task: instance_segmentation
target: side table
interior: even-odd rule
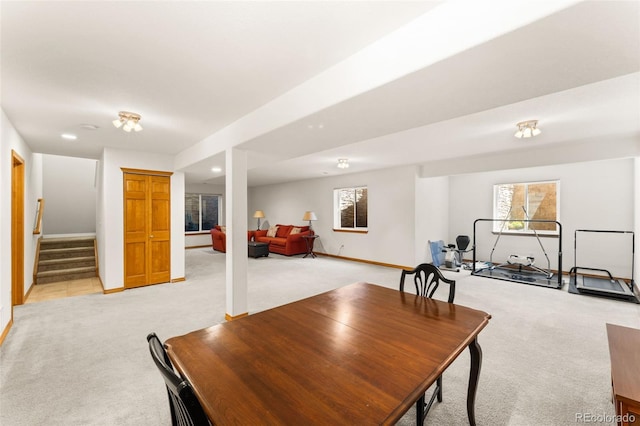
[[[303,257],[304,258],[310,256],[313,258],[317,257],[313,251],[313,243],[315,239],[319,237],[319,235],[315,234],[313,235],[304,235],[301,237],[305,240],[306,244],[307,252]]]

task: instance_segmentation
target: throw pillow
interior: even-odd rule
[[[270,226],[266,236],[269,237],[275,237],[278,229],[278,226]]]
[[[290,233],[290,235],[299,234],[301,232],[301,228],[297,227],[293,227]]]
[[[220,229],[222,233],[226,233],[226,226],[220,226]]]

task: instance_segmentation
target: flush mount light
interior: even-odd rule
[[[339,158],[338,161],[337,167],[343,169],[349,168],[349,163],[347,158]]]
[[[131,130],[138,132],[144,129],[142,127],[139,123],[141,117],[139,114],[125,111],[120,111],[118,114],[120,117],[112,122],[115,127],[118,128],[122,127],[125,132],[131,132]]]
[[[212,172],[217,173],[221,172],[222,170],[222,168],[220,167],[212,167],[211,170]]]
[[[518,131],[514,135],[515,137],[520,138],[528,138],[539,135],[542,131],[537,127],[538,121],[536,120],[527,120],[529,121],[524,121],[517,124]]]
[[[77,138],[77,136],[73,134],[69,134],[65,133],[66,134],[61,134],[61,136],[63,139],[70,140],[76,140]]]

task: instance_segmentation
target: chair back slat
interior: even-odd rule
[[[211,425],[188,380],[180,376],[175,372],[164,346],[155,333],[150,333],[147,337],[150,351],[152,358],[163,378],[167,389],[172,421],[173,426],[207,426]]]
[[[447,279],[437,267],[432,264],[424,263],[411,270],[403,270],[401,274],[400,285],[400,291],[405,291],[405,277],[412,274],[416,293],[415,294],[432,299],[441,282],[449,285],[449,290],[448,303],[453,303],[455,296],[455,280]]]

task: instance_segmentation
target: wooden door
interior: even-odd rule
[[[171,173],[143,171],[124,169],[124,274],[125,288],[130,288],[166,282],[170,281],[170,177]]]

